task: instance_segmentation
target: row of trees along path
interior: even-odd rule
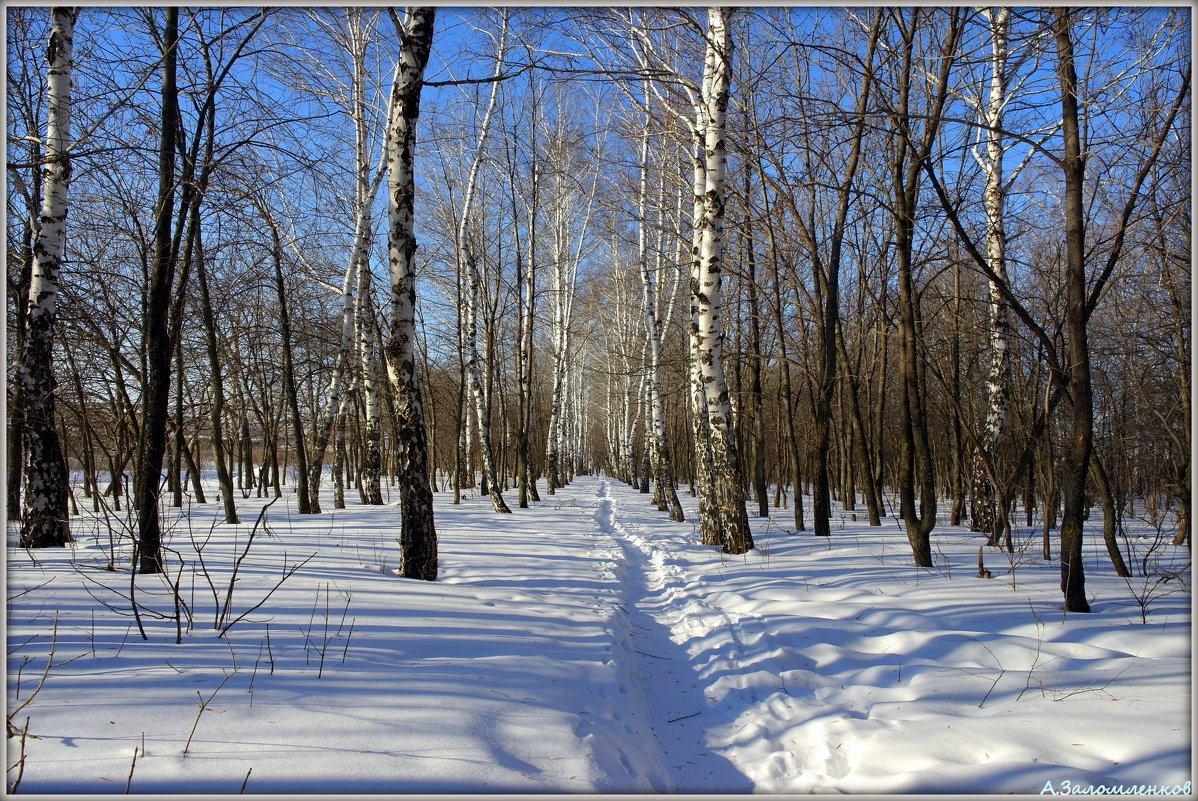
[[[1040,526],[1044,559],[1059,558],[1065,608],[1088,612],[1081,544],[1091,506],[1102,504],[1102,535],[1116,573],[1130,575],[1117,541],[1122,521],[1136,515],[1190,545],[1189,18],[1185,9],[952,8],[780,9],[436,9],[11,9],[9,16],[9,433],[7,510],[27,548],[68,544],[75,474],[94,509],[131,510],[135,570],[164,571],[161,507],[206,501],[200,474],[212,465],[228,523],[238,523],[237,497],[293,489],[299,514],[321,514],[321,490],[331,471],[335,508],[352,486],[363,504],[382,504],[384,481],[398,492],[403,576],[433,581],[438,573],[433,492],[479,491],[503,514],[510,489],[523,509],[583,473],[604,470],[639,487],[661,511],[681,521],[680,484],[699,497],[698,536],[729,554],[754,548],[747,515],[790,507],[794,526],[820,536],[832,536],[832,501],[880,526],[889,513],[902,521],[916,565],[932,566],[931,531],[944,517],[1009,550]]]

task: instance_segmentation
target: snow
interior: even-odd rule
[[[265,527],[253,528],[265,500],[237,499],[242,525],[218,524],[219,504],[196,505],[169,526],[170,565],[194,624],[177,645],[172,598],[161,576],[135,577],[148,642],[129,614],[129,552],[117,542],[117,572],[107,572],[109,532],[95,516],[73,521],[77,542],[71,549],[22,551],[10,525],[8,555],[8,709],[18,730],[29,720],[20,793],[239,793],[472,793],[792,792],[797,793],[1026,793],[1078,785],[1183,785],[1191,779],[1190,595],[1177,581],[1162,586],[1143,623],[1128,583],[1110,573],[1093,519],[1087,528],[1087,583],[1095,611],[1087,616],[1062,612],[1057,562],[1040,562],[1037,542],[1013,558],[988,548],[989,581],[976,576],[978,535],[942,524],[933,533],[936,569],[915,569],[898,520],[873,529],[840,510],[830,539],[788,531],[789,510],[753,522],[758,548],[740,557],[699,545],[694,523],[673,523],[633,489],[609,478],[583,477],[531,508],[497,516],[484,496],[456,505],[437,494],[442,579],[430,584],[396,577],[398,510],[393,504],[300,517],[287,496],[265,512]],[[244,551],[226,623],[264,602],[221,635],[213,627],[229,586],[233,562]],[[1186,549],[1166,546],[1162,558],[1188,563]],[[20,761],[20,736],[9,738],[8,766]],[[52,646],[55,665],[34,695]],[[307,561],[267,597],[288,568]],[[693,521],[695,499],[682,498]]]

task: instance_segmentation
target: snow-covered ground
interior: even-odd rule
[[[255,531],[263,500],[239,500],[242,525],[214,524],[219,505],[196,506],[170,526],[171,580],[178,580],[184,621],[178,645],[173,598],[161,577],[136,577],[146,641],[130,614],[128,550],[117,545],[117,572],[108,572],[108,527],[76,521],[73,549],[26,552],[7,533],[8,711],[20,735],[8,739],[9,786],[20,776],[19,793],[134,793],[707,792],[1032,793],[1089,787],[1183,786],[1191,779],[1190,578],[1158,585],[1143,623],[1137,601],[1149,580],[1116,578],[1101,550],[1096,520],[1087,531],[1087,582],[1095,612],[1068,616],[1061,610],[1057,562],[1040,562],[1037,543],[1014,559],[988,548],[990,580],[977,577],[978,536],[943,524],[933,533],[936,570],[914,569],[902,530],[893,518],[874,530],[840,512],[831,539],[788,532],[789,511],[753,521],[758,548],[735,558],[698,544],[693,523],[673,524],[636,491],[609,478],[583,477],[529,509],[497,516],[483,497],[455,506],[438,494],[441,580],[427,584],[396,578],[397,509],[359,506],[319,516],[298,516],[287,497],[271,506]],[[1189,563],[1185,549],[1164,545],[1161,558]],[[244,554],[229,599],[232,566]],[[213,628],[223,610],[227,632]]]

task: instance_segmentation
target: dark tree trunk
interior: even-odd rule
[[[1091,459],[1093,436],[1093,406],[1087,328],[1084,218],[1084,167],[1078,109],[1077,86],[1068,8],[1053,8],[1053,28],[1056,39],[1058,60],[1057,71],[1061,90],[1064,190],[1064,228],[1066,252],[1065,278],[1066,310],[1065,330],[1068,337],[1068,384],[1072,416],[1070,428],[1070,446],[1066,453],[1063,481],[1064,506],[1061,523],[1061,587],[1067,612],[1091,612],[1086,596],[1082,555],[1083,523],[1087,511],[1086,481]]]
[[[182,443],[182,452],[191,481],[193,494],[197,503],[206,504],[206,497],[203,489],[201,472],[190,444],[184,439]]]
[[[830,536],[831,499],[830,495],[829,458],[831,423],[831,402],[836,370],[834,343],[834,335],[829,332],[829,320],[836,313],[832,299],[825,298],[820,329],[819,348],[820,365],[816,394],[814,414],[815,439],[814,448],[814,465],[812,473],[813,515],[813,531],[816,536]]]
[[[1103,510],[1103,540],[1117,576],[1128,577],[1132,575],[1121,554],[1116,537],[1119,515],[1114,498],[1112,485],[1102,460],[1097,453],[1093,453],[1091,466],[1098,488]]]
[[[214,465],[224,508],[226,524],[239,524],[234,493],[233,481],[226,455],[224,428],[224,412],[226,400],[223,387],[222,367],[216,333],[216,327],[207,278],[207,269],[202,247],[201,232],[197,229],[194,234],[196,245],[196,260],[197,279],[200,292],[200,312],[203,325],[211,378],[212,401],[209,408]]]
[[[518,395],[516,430],[516,466],[518,490],[518,504],[520,508],[528,508],[535,488],[530,462],[532,387],[532,372],[531,351],[526,349],[526,340],[531,338],[532,315],[525,312],[527,307],[533,303],[531,292],[535,281],[533,277],[534,263],[530,245],[527,269],[525,274],[522,261],[518,255],[516,280],[518,296],[516,365],[517,371]]]
[[[950,525],[959,526],[964,518],[966,507],[965,477],[966,464],[961,416],[955,413],[952,417],[951,459],[951,477],[950,481],[951,501]],[[953,305],[953,317],[950,374],[950,390],[953,395],[955,405],[959,404],[961,395],[961,364],[959,323],[961,319],[960,263],[954,258],[953,273],[954,292]]]
[[[101,511],[99,502],[100,492],[96,475],[96,461],[94,451],[95,434],[88,411],[89,405],[87,401],[81,374],[70,347],[63,347],[65,353],[79,406],[78,413],[80,425],[83,477],[83,489],[85,496],[93,499],[93,512]]]
[[[282,361],[284,389],[291,419],[299,479],[295,482],[297,501],[297,511],[301,514],[310,514],[308,474],[303,427],[295,380],[292,349],[292,332],[282,262],[282,246],[276,224],[264,206],[263,212],[271,232],[275,284],[279,305],[280,332],[282,344]],[[379,464],[374,463],[376,489]],[[377,459],[377,449],[372,452]]]
[[[172,244],[172,221],[175,192],[175,156],[179,119],[176,62],[178,39],[178,7],[167,7],[166,13],[162,75],[161,130],[159,146],[158,186],[153,263],[144,301],[143,318],[143,338],[147,369],[142,405],[142,417],[135,484],[135,504],[138,510],[138,545],[141,573],[157,573],[163,570],[158,502],[161,491],[161,475],[169,410],[171,344],[168,323],[172,286],[174,282],[175,254]]]
[[[900,247],[899,265],[900,333],[899,368],[901,387],[899,406],[899,457],[897,483],[900,500],[900,510],[917,567],[933,567],[929,535],[935,524],[936,504],[934,475],[926,429],[922,398],[917,375],[918,353],[918,334],[916,325],[910,260]],[[919,509],[915,508],[918,482]]]
[[[861,400],[862,386],[855,370],[847,366],[844,372],[846,383],[845,390],[848,395],[848,402],[851,419],[851,435],[859,453],[858,466],[858,473],[867,510],[868,524],[872,526],[881,526],[881,497],[875,490],[872,465],[873,459],[873,450],[866,435],[866,422],[862,411]],[[844,342],[843,326],[840,326],[837,339],[841,360],[846,366],[850,365],[847,348]]]
[[[937,134],[939,118],[947,95],[948,77],[956,42],[960,34],[960,12],[952,11],[951,26],[919,142],[911,130],[910,95],[915,40],[920,26],[920,9],[914,9],[904,34],[897,114],[895,118],[897,138],[895,153],[891,167],[894,201],[895,242],[898,270],[899,310],[899,371],[901,387],[899,409],[899,460],[896,479],[900,503],[900,511],[917,567],[933,567],[929,535],[936,523],[937,504],[934,465],[927,428],[923,384],[920,379],[920,360],[921,322],[917,313],[918,299],[914,283],[914,243],[921,163],[930,156]],[[916,507],[917,483],[918,487],[918,511]]]
[[[747,288],[750,322],[750,395],[752,410],[752,483],[759,517],[769,517],[768,490],[765,465],[766,449],[764,423],[762,377],[762,350],[760,308],[757,291],[756,264],[752,229],[746,220],[744,242],[748,276]],[[747,168],[744,172],[745,205],[749,206],[751,194],[750,172]]]
[[[765,222],[770,240],[772,290],[776,300],[772,303],[775,327],[778,333],[778,343],[782,372],[783,413],[785,418],[786,441],[790,474],[789,479],[793,487],[793,517],[796,532],[805,530],[800,446],[794,419],[794,398],[786,335],[787,330],[782,311],[779,254],[768,192],[763,192],[763,201]],[[779,475],[779,484],[783,478]]]
[[[172,493],[171,506],[180,509],[183,505],[182,453],[185,446],[185,436],[183,422],[184,411],[183,392],[184,371],[181,338],[176,338],[174,342],[175,364],[175,410],[173,424],[173,443],[169,472],[169,483]]]
[[[253,441],[248,415],[243,415],[241,421],[240,446],[240,458],[239,485],[244,497],[249,498],[249,491],[255,488]],[[265,437],[266,431],[259,432]]]

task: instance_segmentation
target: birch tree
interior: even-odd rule
[[[7,145],[8,175],[11,185],[7,198],[7,230],[6,297],[11,304],[8,333],[9,356],[7,381],[6,506],[9,521],[23,518],[22,491],[25,464],[22,362],[26,339],[30,284],[36,260],[34,249],[38,234],[43,194],[42,184],[44,147],[39,131],[46,93],[46,67],[42,64],[46,32],[53,19],[40,8],[11,8],[7,10],[7,86],[6,105],[9,129]],[[29,135],[18,137],[13,135],[18,130],[24,130]],[[28,162],[17,167],[16,161]]]
[[[424,74],[431,50],[436,8],[416,7],[409,10],[405,22],[389,11],[402,47],[391,94],[387,142],[389,231],[388,250],[390,277],[389,337],[385,349],[389,377],[395,394],[401,522],[401,573],[404,577],[432,581],[438,577],[437,542],[428,467],[427,444],[421,388],[417,369],[416,324],[417,312],[414,221],[415,205],[414,152]]]
[[[996,542],[1006,518],[1006,510],[995,508],[998,489],[992,484],[983,464],[987,460],[993,473],[998,471],[997,458],[1007,430],[1010,376],[1009,341],[1009,311],[998,284],[1007,280],[1006,259],[1005,205],[1007,189],[1004,177],[1004,111],[1008,103],[1010,7],[981,9],[989,30],[991,46],[990,66],[991,74],[986,101],[981,113],[984,153],[974,150],[974,157],[986,178],[983,199],[986,217],[986,257],[999,283],[988,279],[990,364],[987,379],[988,404],[986,420],[980,443],[976,449],[971,494],[971,525],[973,529],[987,533],[992,543]]]
[[[29,288],[24,348],[20,370],[24,406],[25,492],[20,544],[26,548],[61,546],[72,540],[68,516],[69,487],[67,466],[58,435],[53,368],[53,349],[57,321],[56,306],[60,290],[60,273],[65,248],[70,176],[71,88],[74,51],[74,26],[80,9],[72,7],[51,8],[51,28],[46,55],[48,66],[47,95],[47,121],[42,184],[42,204],[37,234],[33,246],[34,263]]]
[[[316,418],[308,467],[309,499],[309,512],[320,513],[319,495],[326,451],[347,394],[347,376],[351,374],[350,366],[353,344],[353,313],[358,270],[356,258],[351,257],[350,264],[345,273],[339,296],[341,301],[339,339],[339,345],[332,372],[320,411]],[[355,253],[359,236],[366,237],[361,227],[366,223],[360,217],[356,224],[355,241]]]
[[[359,263],[357,295],[354,314],[363,404],[363,432],[362,493],[365,505],[380,505],[384,502],[381,493],[382,443],[380,388],[378,384],[379,361],[378,356],[378,332],[375,325],[372,282],[373,276],[367,259]]]
[[[649,90],[645,87],[643,106],[643,123],[640,153],[640,169],[638,185],[638,263],[642,289],[642,303],[648,341],[646,441],[654,483],[654,499],[660,510],[667,511],[673,520],[680,522],[685,518],[676,490],[667,432],[661,378],[661,360],[663,335],[657,285],[657,271],[651,267],[649,256],[649,231],[650,227],[648,203],[650,121]]]
[[[480,127],[466,185],[455,243],[459,269],[465,273],[467,281],[466,291],[463,296],[465,366],[473,404],[482,459],[483,481],[496,513],[511,513],[502,495],[492,447],[490,409],[484,388],[482,358],[479,342],[478,320],[483,281],[474,238],[477,234],[473,212],[478,180],[488,134],[493,117],[500,87],[499,82],[507,44],[507,10],[503,12],[495,61],[495,68],[488,101]]]
[[[708,405],[708,388],[702,373],[702,325],[699,300],[704,297],[710,303],[710,295],[701,295],[702,267],[701,255],[703,248],[705,204],[707,188],[706,135],[708,110],[705,102],[710,92],[710,82],[713,70],[713,45],[708,42],[701,93],[692,99],[695,106],[695,121],[686,120],[691,139],[689,150],[692,171],[692,191],[691,262],[688,276],[691,292],[689,346],[689,388],[695,484],[698,497],[698,518],[700,541],[707,546],[724,544],[723,518],[720,513],[715,486],[714,442]]]
[[[718,515],[721,543],[725,553],[740,554],[754,548],[745,505],[745,493],[733,423],[731,403],[723,365],[722,277],[726,165],[725,120],[729,95],[732,45],[728,24],[732,10],[720,6],[708,10],[707,47],[702,97],[696,115],[704,137],[704,192],[702,196],[702,215],[695,221],[699,232],[691,280],[695,370],[695,397],[702,395],[711,444],[711,477],[707,488],[712,494],[712,504],[707,513]]]
[[[353,96],[351,113],[355,134],[355,178],[354,195],[355,239],[352,258],[357,270],[357,289],[353,311],[358,340],[357,346],[365,415],[364,426],[363,492],[368,505],[379,505],[383,503],[380,480],[382,459],[377,337],[372,324],[372,274],[369,261],[374,199],[380,183],[377,170],[375,180],[370,180],[370,145],[368,111],[366,95],[366,50],[375,17],[365,20],[361,9],[347,9],[350,52],[353,64],[352,83]]]
[[[661,19],[660,12],[630,10],[617,12],[599,12],[588,20],[589,33],[603,45],[603,55],[585,37],[581,42],[595,61],[611,69],[610,56],[625,55],[628,61],[618,67],[641,78],[641,85],[653,98],[667,116],[681,124],[688,134],[681,148],[690,167],[691,218],[688,236],[680,234],[678,238],[679,263],[688,265],[685,270],[693,289],[703,234],[704,199],[706,195],[706,99],[711,73],[711,46],[708,42],[702,90],[681,74],[672,60],[677,42],[663,41],[659,35],[690,23],[689,17],[673,23]],[[704,384],[700,377],[699,330],[692,296],[690,327],[688,332],[690,353],[687,397],[693,449],[692,492],[697,486],[700,540],[705,544],[718,545],[724,543],[720,516],[714,508],[715,494],[709,485],[713,471],[709,419]],[[637,97],[622,81],[616,83],[634,106],[646,106],[646,99]],[[683,228],[684,188],[679,196],[678,227]],[[685,251],[689,243],[689,260]],[[660,333],[664,341],[664,325]]]
[[[354,202],[354,231],[349,261],[338,295],[340,301],[338,350],[314,432],[308,467],[309,512],[320,513],[319,490],[323,472],[324,456],[337,421],[343,419],[352,388],[359,385],[358,375],[377,374],[377,337],[370,325],[369,298],[362,299],[363,292],[369,294],[372,280],[369,264],[373,218],[371,211],[387,167],[387,146],[385,142],[378,165],[369,181],[359,183]],[[368,432],[367,474],[364,478],[370,488],[367,495],[376,499],[368,502],[375,504],[382,503],[377,467],[381,469],[378,387],[373,379],[365,392],[368,431],[378,435],[373,440]],[[359,161],[359,177],[363,164]]]
[[[562,257],[560,228],[554,225],[554,252],[549,265],[549,294],[551,311],[550,326],[553,360],[552,383],[546,450],[547,493],[553,495],[557,489],[565,486],[565,471],[561,463],[563,453],[566,380],[570,350],[570,338],[577,274],[576,263]],[[560,220],[561,208],[560,203],[550,213]],[[560,191],[559,182],[555,180],[552,192]]]

